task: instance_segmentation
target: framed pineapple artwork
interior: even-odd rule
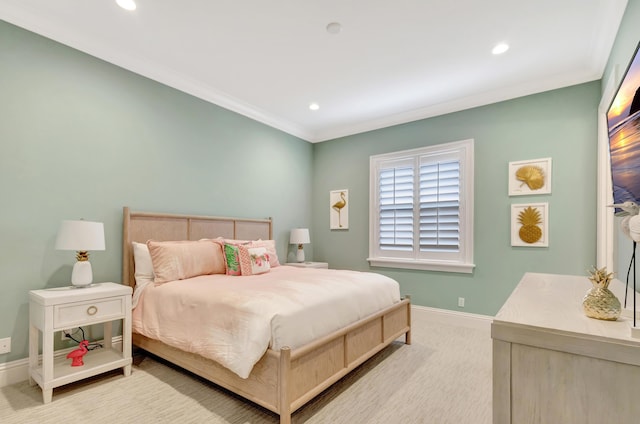
[[[551,193],[551,182],[552,158],[544,158],[542,159],[529,160],[521,161],[509,162],[509,196],[513,196],[539,194],[547,194]]]
[[[511,204],[511,246],[517,246],[540,247],[548,247],[548,212],[549,208],[548,203],[530,203],[526,204]]]

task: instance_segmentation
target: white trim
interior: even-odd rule
[[[491,329],[491,324],[494,317],[490,316],[435,308],[416,305],[412,305],[412,314],[416,315],[420,315],[431,322],[449,325],[455,325],[463,327],[477,329],[486,331],[489,336]]]
[[[474,266],[474,174],[474,138],[464,140],[430,145],[423,147],[400,151],[389,152],[370,156],[369,195],[369,254],[367,260],[372,266],[453,272],[473,273]],[[412,251],[382,251],[379,247],[379,171],[389,166],[394,167],[407,162],[416,172],[413,178],[418,178],[422,157],[444,157],[449,156],[460,162],[460,186],[459,225],[460,229],[459,252],[421,252],[415,242]],[[413,213],[417,214],[420,204],[413,204]],[[420,222],[414,214],[414,225]],[[419,185],[417,181],[414,184],[414,191]],[[414,237],[418,228],[414,226]]]
[[[498,90],[493,90],[454,100],[382,117],[360,122],[321,129],[314,132],[311,138],[306,140],[312,143],[317,143],[366,132],[439,116],[506,101],[531,95],[598,80],[602,77],[602,70],[587,70],[580,75],[574,74],[570,76],[558,75],[543,82],[535,81],[512,87],[502,87]]]
[[[414,316],[420,315],[431,322],[440,323],[448,325],[454,325],[486,331],[489,336],[493,317],[489,316],[435,308],[416,305],[411,305],[411,311]],[[28,358],[24,358],[0,365],[0,388],[28,380]],[[121,348],[122,340],[121,336],[113,337],[113,344],[114,348]],[[69,348],[56,351],[56,356],[65,355],[74,348]]]
[[[607,37],[599,37],[593,40],[593,61],[583,73],[569,75],[559,74],[541,81],[535,80],[513,86],[502,86],[498,89],[485,91],[457,99],[364,121],[331,126],[314,130],[259,109],[218,89],[204,85],[167,67],[161,66],[149,59],[123,53],[98,40],[79,36],[68,28],[56,27],[44,16],[28,11],[26,7],[18,7],[0,2],[0,13],[1,19],[121,67],[200,98],[312,143],[321,142],[447,114],[517,98],[601,79],[602,75],[602,64],[595,63],[597,58],[609,53],[615,42],[616,32],[606,32]],[[613,8],[602,8],[607,14],[601,18],[601,22],[619,26],[626,8],[627,0]]]
[[[375,258],[371,257],[366,259],[372,267],[382,267],[423,270],[447,272],[466,273],[473,273],[476,264],[468,263],[460,263],[441,261],[442,262],[432,261],[411,260],[400,258]]]
[[[28,13],[21,8],[0,4],[0,14],[3,20],[105,61],[132,72],[229,110],[307,141],[314,139],[314,134],[301,126],[245,102],[221,90],[204,84],[200,81],[166,66],[160,65],[151,59],[141,56],[132,55],[94,38],[79,37],[72,29],[54,25],[43,16],[33,13]]]
[[[0,388],[25,381],[29,378],[29,357],[1,364],[0,365]],[[112,338],[112,348],[118,349],[122,349],[122,336],[117,336]],[[65,355],[76,348],[74,347],[56,350],[53,357],[57,357]],[[102,340],[97,343],[103,343]]]
[[[24,358],[22,359],[0,364],[0,388],[3,387],[14,384],[24,381],[28,378],[28,374],[29,358]]]
[[[618,66],[616,65],[613,69],[604,88],[600,103],[598,107],[598,134],[597,157],[597,241],[597,268],[605,266],[610,270],[616,270],[614,239],[614,210],[606,206],[613,203],[612,179],[611,174],[609,152],[609,143],[607,119],[607,112],[615,94],[618,84]]]

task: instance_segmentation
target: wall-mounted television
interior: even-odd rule
[[[640,42],[633,55],[607,113],[609,140],[609,144],[614,203],[621,204],[628,200],[640,205],[640,60]],[[622,212],[617,207],[616,213]]]

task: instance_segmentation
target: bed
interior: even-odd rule
[[[407,297],[322,336],[295,347],[281,346],[276,349],[269,347],[251,369],[246,379],[213,360],[185,350],[133,331],[133,344],[138,347],[200,376],[245,398],[279,415],[281,424],[290,424],[292,413],[344,376],[397,339],[403,336],[406,344],[411,344],[411,328],[410,299]],[[214,239],[219,238],[242,240],[272,240],[272,219],[252,219],[183,215],[145,212],[134,212],[125,206],[123,213],[123,283],[135,287],[133,245],[151,240],[161,241]],[[294,268],[283,266],[282,276]]]

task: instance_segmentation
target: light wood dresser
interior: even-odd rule
[[[526,273],[492,323],[493,353],[493,424],[559,423],[563,424],[640,423],[640,339],[630,337],[630,318],[623,317],[614,322],[587,318],[582,311],[582,299],[591,285],[588,277]]]

